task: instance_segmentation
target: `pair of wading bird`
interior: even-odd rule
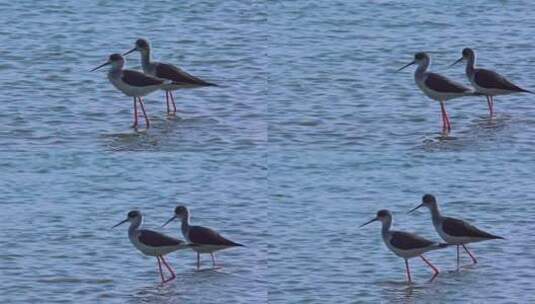
[[[139,229],[143,221],[143,216],[139,211],[135,210],[129,212],[126,219],[111,227],[114,228],[126,222],[130,222],[130,226],[128,232],[129,239],[136,248],[144,254],[148,256],[153,256],[157,258],[159,271],[162,283],[168,282],[176,278],[174,271],[168,264],[164,258],[164,256],[172,252],[182,249],[190,248],[197,253],[197,270],[200,270],[200,253],[208,253],[211,255],[213,267],[216,267],[214,252],[231,247],[242,246],[241,244],[228,240],[212,229],[201,226],[194,226],[190,225],[190,214],[188,209],[184,206],[177,206],[174,211],[174,216],[165,223],[162,227],[176,219],[181,220],[181,230],[183,235],[187,242],[155,231],[144,229]],[[169,278],[165,279],[162,269],[162,262],[171,275]]]
[[[445,248],[451,245],[456,245],[457,249],[457,270],[459,270],[460,256],[459,251],[461,246],[471,258],[474,264],[478,262],[473,254],[467,249],[466,244],[476,242],[495,239],[504,239],[503,237],[497,236],[481,230],[463,220],[442,216],[439,209],[438,204],[434,196],[430,194],[425,194],[422,199],[422,203],[408,212],[411,213],[423,206],[431,210],[432,221],[436,231],[446,243],[437,243],[419,236],[415,234],[399,231],[390,230],[392,223],[392,213],[388,210],[379,210],[375,218],[360,226],[362,227],[376,221],[382,222],[382,237],[387,247],[397,255],[405,260],[408,283],[412,282],[409,268],[408,259],[419,256],[425,263],[431,267],[434,273],[431,280],[439,274],[439,270],[424,257],[423,253],[433,250]]]
[[[111,66],[108,73],[108,78],[112,85],[129,97],[133,97],[134,113],[134,121],[133,128],[138,128],[138,115],[137,104],[139,103],[145,122],[146,129],[150,127],[150,121],[147,116],[142,98],[144,96],[158,90],[164,90],[166,94],[167,115],[172,115],[176,114],[176,105],[172,91],[183,88],[192,88],[210,86],[218,86],[212,83],[207,82],[197,77],[193,76],[173,65],[166,63],[156,62],[151,60],[151,49],[148,41],[144,39],[138,39],[135,44],[134,48],[123,54],[112,54],[106,62],[90,71],[94,71],[107,65]],[[141,55],[142,68],[144,73],[135,70],[123,69],[125,62],[124,56],[138,50]],[[173,106],[171,111],[170,103]]]
[[[466,61],[466,74],[470,82],[475,90],[453,81],[441,75],[427,71],[430,65],[431,60],[429,55],[424,52],[415,53],[413,61],[397,70],[400,71],[409,66],[415,64],[419,65],[414,74],[416,84],[422,92],[430,98],[440,102],[443,125],[443,132],[449,132],[451,129],[451,124],[445,106],[445,101],[456,98],[467,96],[483,95],[486,97],[491,119],[494,114],[494,96],[511,94],[516,93],[534,93],[530,91],[520,88],[508,80],[503,76],[491,70],[484,69],[475,67],[475,52],[469,48],[462,49],[462,57],[452,64],[450,67],[462,61]]]

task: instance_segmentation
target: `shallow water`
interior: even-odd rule
[[[271,4],[269,23],[271,38],[269,74],[269,131],[270,146],[275,148],[292,146],[322,149],[383,152],[405,151],[416,147],[441,133],[440,104],[427,98],[416,87],[413,76],[414,66],[399,72],[394,71],[412,60],[415,51],[427,51],[431,53],[432,61],[431,69],[467,84],[463,65],[447,67],[461,56],[462,48],[469,46],[475,49],[481,66],[498,70],[520,85],[529,88],[535,88],[535,61],[529,41],[535,23],[522,2],[508,3],[491,3],[478,1],[468,5],[461,1],[452,2],[447,13],[443,13],[441,6],[422,1],[412,1],[406,4],[390,1],[369,1],[314,3],[305,0]],[[450,135],[466,142],[461,151],[494,150],[505,147],[533,151],[533,137],[529,131],[535,122],[532,95],[512,95],[495,97],[495,108],[501,128],[486,129],[488,113],[485,97],[474,97],[454,100],[446,103],[454,131]]]
[[[0,105],[0,157],[2,200],[0,271],[0,302],[31,303],[45,300],[49,303],[266,303],[444,303],[502,303],[535,302],[532,263],[535,257],[531,203],[535,198],[534,116],[533,95],[516,95],[495,97],[496,118],[488,119],[485,98],[475,97],[447,102],[454,130],[447,137],[440,133],[440,107],[416,90],[412,68],[395,74],[396,69],[411,61],[414,51],[429,51],[434,59],[432,69],[466,83],[461,65],[447,69],[466,45],[476,49],[480,65],[498,70],[520,85],[535,90],[535,59],[530,42],[535,24],[528,2],[451,2],[446,8],[427,2],[357,1],[313,2],[300,0],[283,2],[199,1],[188,3],[171,2],[53,1],[38,5],[33,1],[0,2],[3,47],[0,59],[0,80],[3,90]],[[358,229],[384,207],[394,212],[394,227],[438,240],[426,210],[407,215],[427,191],[436,195],[445,214],[463,218],[506,239],[469,245],[480,262],[455,272],[455,248],[450,248],[425,255],[443,272],[430,283],[431,271],[419,260],[410,260],[415,284],[406,285],[403,261],[385,249],[377,223]],[[88,73],[111,53],[129,50],[138,36],[151,39],[155,58],[175,63],[188,71],[221,87],[177,91],[178,117],[166,117],[163,91],[147,96],[146,106],[152,122],[151,130],[132,131],[132,101],[118,92],[107,82],[104,71]],[[216,255],[223,268],[210,269],[209,257],[203,257],[204,271],[195,271],[195,253],[186,250],[167,256],[177,273],[177,281],[161,286],[155,259],[141,256],[128,241],[126,226],[109,229],[135,207],[144,211],[146,228],[158,229],[179,202],[191,206],[194,222],[212,227],[248,247],[228,250]],[[139,69],[139,56],[129,55],[127,66]],[[179,236],[178,222],[161,231]]]
[[[530,203],[535,196],[535,191],[532,185],[533,167],[533,155],[529,153],[488,152],[455,154],[448,152],[431,153],[423,150],[392,155],[380,153],[361,153],[357,160],[353,152],[332,152],[310,151],[288,152],[270,159],[271,194],[274,218],[272,233],[278,237],[269,257],[270,265],[269,280],[274,301],[283,303],[286,298],[293,298],[297,302],[315,302],[322,298],[345,303],[350,302],[457,302],[470,298],[474,303],[510,301],[521,302],[531,297],[526,291],[535,289],[534,277],[529,267],[535,256],[535,238],[531,232]],[[426,192],[435,193],[444,214],[469,220],[481,228],[506,237],[507,241],[488,241],[468,246],[479,260],[479,264],[457,273],[450,273],[455,267],[455,248],[450,248],[425,255],[443,272],[430,284],[431,272],[423,262],[416,259],[410,261],[416,286],[406,286],[403,260],[388,251],[380,236],[380,224],[376,223],[359,229],[358,226],[373,218],[377,210],[387,208],[393,212],[395,229],[412,231],[438,241],[440,237],[434,232],[429,212],[423,210],[407,216],[408,211],[420,203],[421,195]],[[463,256],[463,264],[470,263],[469,257]],[[485,293],[481,293],[481,286],[485,286]]]
[[[528,94],[495,97],[496,118],[490,121],[485,98],[477,97],[449,101],[447,105],[454,130],[446,137],[441,134],[440,107],[417,90],[413,77],[414,67],[395,74],[396,69],[410,62],[415,51],[429,51],[434,59],[432,69],[467,84],[463,66],[446,67],[459,58],[462,47],[470,46],[477,51],[480,65],[499,70],[521,86],[535,90],[535,59],[530,41],[535,24],[526,2],[450,2],[446,8],[426,1],[397,2],[389,1],[344,1],[317,3],[294,1],[273,3],[270,7],[269,26],[271,30],[269,110],[269,164],[272,234],[278,236],[269,256],[270,299],[272,303],[500,303],[533,302],[534,275],[530,268],[535,255],[531,205],[534,199],[535,157],[533,153],[534,97]],[[388,251],[380,236],[380,225],[376,223],[359,229],[360,225],[373,218],[379,209],[388,208],[394,213],[394,228],[414,232],[439,241],[428,212],[422,211],[407,216],[407,211],[419,204],[423,193],[435,193],[445,214],[466,219],[483,229],[505,236],[508,240],[483,242],[469,246],[479,260],[478,264],[455,273],[455,248],[432,252],[426,256],[443,272],[432,282],[428,282],[432,273],[421,260],[410,260],[415,285],[407,286],[403,260]],[[471,261],[463,255],[463,264]]]
[[[2,125],[0,132],[2,207],[0,269],[1,303],[31,303],[44,300],[48,303],[265,303],[267,296],[266,180],[265,58],[257,55],[265,50],[263,27],[265,16],[262,6],[230,1],[220,4],[214,0],[188,4],[170,1],[134,2],[97,1],[52,1],[37,5],[34,1],[0,2],[3,48],[0,63],[0,81],[3,87],[0,114]],[[158,92],[146,97],[146,106],[153,125],[148,132],[132,130],[132,100],[115,90],[107,81],[105,71],[88,72],[114,52],[125,52],[139,36],[152,40],[155,58],[175,63],[190,73],[220,84],[219,88],[177,91],[175,95],[180,112],[177,117],[167,118],[165,114],[165,93]],[[195,272],[195,254],[189,250],[169,255],[167,259],[177,272],[177,281],[160,286],[156,259],[141,256],[128,241],[126,225],[113,229],[109,228],[126,217],[127,211],[137,208],[144,212],[146,228],[156,229],[168,219],[179,202],[188,205],[192,211],[193,222],[215,228],[224,235],[247,246],[218,253],[216,257],[223,268]],[[161,231],[181,238],[177,222]],[[127,67],[139,68],[138,53],[127,57]],[[203,256],[204,267],[210,268],[210,256]]]

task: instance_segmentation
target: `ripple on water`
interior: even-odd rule
[[[263,7],[234,1],[219,3],[202,2],[195,4],[160,1],[148,5],[141,3],[129,5],[128,17],[118,13],[122,7],[114,2],[100,1],[37,5],[24,2],[1,3],[0,18],[4,23],[2,39],[10,48],[3,51],[0,61],[0,80],[4,89],[0,110],[2,125],[0,136],[2,205],[5,216],[0,223],[0,230],[9,232],[0,236],[3,246],[0,269],[1,302],[30,303],[46,300],[47,303],[113,303],[136,302],[159,303],[267,303],[266,262],[267,255],[265,182],[267,173],[264,147],[267,141],[266,110],[266,58],[257,55],[265,52],[267,32],[263,28]],[[138,208],[144,212],[146,225],[157,230],[179,200],[194,209],[198,221],[248,245],[246,249],[222,251],[217,257],[224,269],[217,273],[193,272],[195,255],[190,251],[168,256],[168,260],[178,273],[177,282],[160,287],[155,260],[141,257],[128,241],[126,229],[108,229],[131,209]],[[111,53],[126,51],[139,36],[152,40],[155,58],[175,63],[194,75],[223,84],[219,87],[175,91],[175,97],[179,111],[177,117],[168,117],[165,112],[165,92],[156,92],[145,97],[145,106],[153,125],[149,130],[137,132],[129,127],[132,123],[132,99],[121,94],[108,81],[104,70],[89,72]],[[139,53],[127,58],[127,67],[139,70]],[[175,227],[165,232],[178,236],[180,231]],[[144,289],[147,296],[137,294]],[[188,27],[180,26],[187,19]]]

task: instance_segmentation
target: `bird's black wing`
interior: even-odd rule
[[[138,87],[149,86],[159,85],[163,84],[163,81],[134,70],[123,70],[122,76],[122,80],[129,85]]]
[[[501,238],[501,237],[496,236],[481,230],[470,224],[462,220],[448,217],[443,220],[442,225],[444,232],[452,236],[459,237],[467,237],[486,238],[490,239]]]
[[[391,244],[396,247],[405,250],[415,249],[428,247],[436,243],[417,235],[405,232],[399,231],[393,231],[391,235],[392,236],[390,240]]]
[[[480,86],[484,88],[493,89],[497,89],[504,90],[522,92],[529,92],[521,88],[512,83],[501,75],[493,71],[484,69],[476,69],[474,76],[474,81]]]
[[[225,238],[215,231],[211,229],[205,227],[199,226],[191,226],[189,230],[189,238],[191,243],[197,244],[210,245],[233,246],[242,246],[239,244],[231,241]]]
[[[163,63],[156,64],[156,77],[170,80],[176,83],[182,84],[186,84],[203,86],[207,86],[214,85],[203,80],[197,77],[193,76],[182,70],[172,65]]]
[[[441,75],[433,73],[428,73],[425,81],[425,85],[431,89],[438,92],[447,93],[468,93],[472,91],[469,88],[463,85],[453,81]]]
[[[156,247],[172,246],[176,246],[185,243],[178,239],[173,238],[158,232],[150,230],[138,230],[138,238],[141,243],[151,246]]]

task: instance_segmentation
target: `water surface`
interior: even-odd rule
[[[270,299],[272,303],[500,303],[533,302],[534,276],[530,266],[535,256],[531,205],[534,199],[534,97],[528,94],[495,97],[497,117],[490,121],[485,98],[477,97],[454,100],[447,104],[454,130],[447,136],[441,135],[440,105],[426,97],[415,87],[412,67],[396,74],[395,70],[411,61],[416,51],[429,51],[433,60],[432,69],[467,84],[463,66],[446,67],[460,57],[462,47],[475,48],[481,66],[498,70],[520,85],[534,90],[535,80],[533,48],[530,43],[535,25],[527,1],[484,2],[449,2],[447,7],[425,1],[332,1],[328,2],[292,1],[271,3],[268,22],[270,30],[269,101],[269,166],[272,231],[277,240],[269,256]],[[481,228],[506,237],[506,241],[488,241],[470,246],[480,263],[455,273],[455,248],[436,251],[426,256],[444,272],[432,282],[428,282],[431,272],[421,260],[411,260],[415,286],[405,284],[404,261],[388,251],[381,238],[379,223],[359,229],[360,225],[373,218],[379,209],[388,208],[394,213],[394,228],[416,232],[431,239],[440,240],[431,224],[430,215],[423,210],[412,215],[405,213],[419,203],[424,192],[436,194],[445,214],[466,219]],[[463,263],[471,262],[464,256]]]
[[[0,60],[0,80],[2,88],[0,143],[2,204],[0,269],[1,303],[32,303],[44,300],[48,303],[261,303],[268,299],[265,275],[267,264],[266,172],[265,57],[258,55],[265,51],[265,10],[254,3],[203,1],[192,3],[165,1],[137,2],[91,1],[0,2],[1,34],[4,46]],[[88,72],[94,67],[105,61],[109,54],[129,50],[139,36],[152,41],[155,59],[174,63],[194,75],[218,83],[220,87],[175,92],[179,111],[177,117],[165,117],[165,93],[157,92],[146,97],[146,107],[153,124],[149,132],[136,132],[129,127],[132,123],[132,100],[114,89],[107,81],[105,71]],[[144,212],[146,228],[156,229],[167,220],[178,202],[191,208],[193,222],[216,229],[229,238],[248,246],[216,254],[222,268],[211,271],[209,256],[203,257],[205,271],[195,272],[195,254],[189,250],[170,254],[167,259],[177,272],[177,280],[163,286],[159,284],[156,259],[142,256],[128,241],[126,225],[110,230],[111,226],[125,218],[127,211],[136,208]],[[139,53],[127,57],[127,67],[140,68]],[[161,231],[182,238],[177,222]]]

